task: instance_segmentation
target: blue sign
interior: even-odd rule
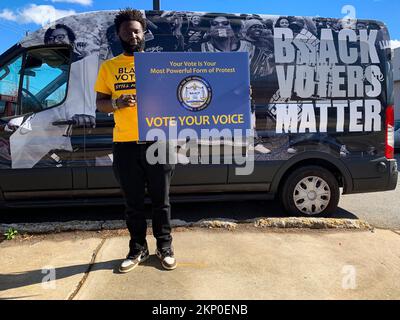
[[[158,139],[162,141],[162,137],[155,138],[153,133],[163,131],[166,139],[173,139],[182,138],[181,132],[185,137],[207,139],[211,137],[231,137],[240,135],[245,136],[246,130],[251,128],[250,78],[248,53],[243,52],[235,53],[135,53],[135,64],[139,129],[139,141]]]

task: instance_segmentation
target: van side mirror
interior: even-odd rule
[[[30,69],[38,68],[42,66],[43,62],[42,60],[30,55],[28,55],[25,65],[24,72],[24,76],[28,76],[35,77],[36,75],[36,73],[32,70]],[[20,75],[21,73],[22,69],[19,73]]]
[[[31,70],[25,70],[24,75],[27,76],[35,77],[36,76],[36,72],[35,72]]]

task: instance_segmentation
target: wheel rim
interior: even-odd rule
[[[317,215],[324,211],[329,204],[331,197],[331,191],[329,186],[326,181],[319,177],[314,176],[310,176],[301,180],[296,186],[294,190],[293,197],[294,203],[298,210],[307,215]]]

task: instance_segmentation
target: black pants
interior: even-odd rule
[[[172,242],[171,229],[171,218],[169,196],[170,183],[174,168],[174,165],[164,164],[160,164],[150,165],[146,159],[146,151],[150,144],[139,144],[128,142],[113,144],[113,163],[114,173],[120,184],[125,199],[126,207],[125,215],[127,226],[131,236],[130,245],[130,253],[142,249],[147,246],[146,237],[147,226],[144,207],[145,191],[146,185],[152,202],[152,223],[153,233],[157,241],[157,248],[163,248],[170,247]]]

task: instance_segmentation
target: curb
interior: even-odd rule
[[[204,219],[197,222],[190,224],[191,227],[196,227],[214,229],[224,229],[233,230],[237,228],[238,224],[239,223],[235,220],[223,219],[212,220]]]
[[[172,220],[171,224],[173,228],[186,227],[235,230],[240,225],[249,224],[257,228],[264,229],[268,228],[283,229],[332,229],[365,230],[375,230],[370,224],[361,220],[341,219],[319,218],[258,218],[246,220],[214,219],[204,219],[197,222],[190,223],[182,220]],[[117,230],[126,229],[126,224],[124,220],[118,220],[114,221],[80,221],[58,222],[30,223],[0,224],[0,231],[3,235],[10,227],[21,233],[37,234],[54,233],[76,231],[88,231]],[[151,227],[151,220],[148,220],[148,226]]]
[[[255,227],[264,228],[276,228],[297,229],[301,228],[306,229],[338,229],[361,230],[373,230],[374,228],[367,222],[360,220],[343,219],[325,218],[268,218],[266,219],[262,218],[260,219],[255,219],[254,223]]]

